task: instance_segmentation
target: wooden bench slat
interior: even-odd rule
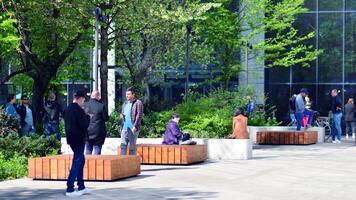
[[[140,173],[140,156],[118,156],[112,155],[110,156],[86,156],[86,162],[84,166],[84,180],[114,180],[127,177],[136,175]],[[72,161],[72,156],[62,155],[45,157],[35,158],[30,158],[28,164],[28,177],[36,179],[61,180],[67,179],[71,165]]]
[[[138,144],[137,147],[138,149],[142,148],[142,152],[137,150],[137,152],[141,159],[141,164],[177,164],[175,165],[184,164],[189,164],[203,161],[207,159],[207,145],[173,145],[151,144]],[[118,149],[118,153],[120,152]]]
[[[257,143],[260,144],[297,144],[295,145],[301,144],[299,145],[313,144],[317,143],[317,132],[315,131],[259,131],[261,132],[257,132]]]

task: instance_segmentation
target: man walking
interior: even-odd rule
[[[90,116],[90,121],[88,129],[88,139],[86,143],[86,150],[85,154],[89,155],[93,152],[95,156],[96,155],[100,155],[101,153],[102,146],[104,143],[106,136],[106,128],[105,123],[108,119],[108,115],[104,104],[100,102],[101,98],[101,94],[97,91],[93,91],[91,95],[91,99],[87,102],[85,103],[84,108],[86,111]]]
[[[22,103],[18,108],[18,113],[20,117],[21,131],[22,136],[26,136],[30,134],[34,134],[35,133],[34,126],[35,128],[35,123],[34,118],[35,120],[33,108],[29,103],[29,100],[27,96],[28,95],[22,95],[21,99]]]
[[[332,116],[332,143],[341,143],[341,139],[342,131],[341,127],[342,109],[342,103],[341,99],[338,95],[338,93],[337,89],[333,89],[331,92],[332,100],[331,106]]]
[[[88,192],[84,184],[83,175],[83,170],[85,162],[84,150],[85,146],[85,142],[87,135],[87,130],[89,123],[89,116],[85,114],[84,110],[80,107],[84,105],[85,98],[85,94],[81,91],[77,91],[74,95],[74,99],[73,103],[69,104],[64,113],[65,127],[67,142],[70,146],[73,152],[73,157],[71,169],[67,181],[67,185],[66,196],[78,196]],[[78,186],[78,191],[74,191],[74,183],[76,179]]]
[[[122,106],[122,111],[120,115],[120,119],[123,120],[123,125],[121,133],[121,155],[126,155],[127,150],[127,146],[130,145],[129,149],[130,151],[130,155],[136,155],[136,141],[140,131],[141,127],[141,123],[143,116],[143,105],[141,101],[136,98],[135,90],[131,87],[126,90],[126,100]]]
[[[63,112],[60,104],[56,102],[56,95],[55,93],[51,93],[48,97],[48,101],[46,101],[44,105],[43,116],[43,120],[46,138],[49,138],[51,134],[55,134],[57,140],[60,141],[61,139],[59,131],[59,118],[62,117]]]
[[[313,118],[314,112],[312,112],[306,109],[305,107],[305,103],[303,97],[304,97],[308,94],[308,90],[306,88],[302,88],[296,98],[295,103],[295,115],[297,123],[297,127],[296,130],[299,131],[301,130],[302,123],[304,115],[305,116],[309,117],[308,118],[307,126],[311,126],[311,125]]]

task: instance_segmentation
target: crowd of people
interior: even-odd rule
[[[341,143],[342,129],[342,123],[341,125],[344,110],[344,119],[346,126],[346,137],[348,138],[350,134],[355,140],[356,124],[356,111],[353,98],[349,98],[343,109],[343,104],[337,89],[332,89],[330,94],[332,98],[330,107],[332,126],[331,128],[332,140],[333,143]],[[308,91],[306,88],[302,88],[298,94],[294,94],[289,100],[289,106],[290,124],[296,123],[296,130],[300,131],[302,126],[309,128],[313,123],[315,116],[318,113],[312,109],[312,101]]]

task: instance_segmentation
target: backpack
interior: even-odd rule
[[[295,103],[296,101],[296,95],[293,95],[289,100],[289,108],[291,111],[295,111],[296,109]]]

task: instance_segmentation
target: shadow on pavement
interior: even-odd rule
[[[217,198],[217,192],[201,192],[187,188],[183,188],[184,190],[169,187],[159,188],[121,188],[99,189],[90,189],[90,193],[79,197],[70,198],[65,196],[65,191],[62,189],[34,189],[26,187],[16,187],[9,190],[0,189],[0,199],[9,199],[13,200],[32,199],[40,200],[57,199],[102,199],[100,200],[110,199],[131,200],[138,199],[142,200],[143,199],[164,199],[168,200],[179,199],[212,199]]]

